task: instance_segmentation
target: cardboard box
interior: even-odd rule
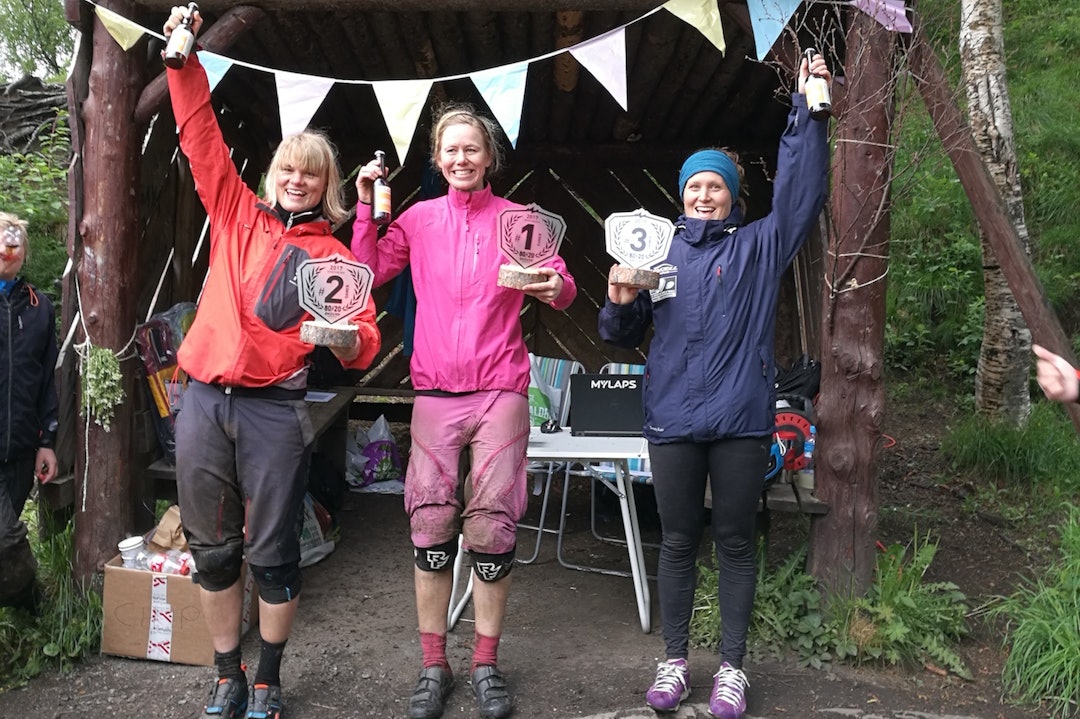
[[[167,662],[212,666],[214,662],[212,642],[204,619],[199,588],[189,576],[162,574],[123,567],[118,554],[106,564],[103,597],[104,616],[101,653]],[[244,591],[242,635],[258,622],[257,590],[245,563],[242,574]]]

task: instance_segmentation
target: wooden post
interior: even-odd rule
[[[1071,343],[1050,306],[1045,293],[997,188],[992,179],[954,97],[941,63],[926,39],[916,12],[911,47],[908,53],[908,64],[934,125],[971,204],[976,218],[994,252],[1002,271],[1035,341],[1066,358],[1076,367],[1077,361],[1071,349]],[[1066,402],[1065,407],[1075,427],[1080,431],[1080,405]]]
[[[815,463],[816,495],[830,506],[828,514],[812,518],[808,571],[818,579],[827,597],[861,596],[870,584],[875,563],[874,540],[878,517],[877,464],[884,412],[883,351],[889,224],[888,200],[894,154],[890,142],[894,87],[893,62],[896,35],[864,13],[854,12],[847,38],[847,92],[839,112],[834,159],[822,324],[821,391],[818,403],[818,457]]]
[[[131,445],[137,356],[131,343],[137,313],[132,299],[139,275],[138,210],[136,205],[140,144],[136,126],[131,120],[141,86],[141,71],[146,52],[145,40],[126,53],[95,17],[91,39],[93,47],[86,96],[80,114],[84,131],[82,147],[82,209],[72,247],[78,287],[76,294],[83,332],[77,338],[120,354],[126,400],[116,407],[109,432],[81,415],[75,465],[75,576],[86,580],[101,570],[104,563],[117,553],[116,544],[134,523],[134,496],[132,490]],[[109,3],[110,8],[128,17],[135,15],[132,3]]]

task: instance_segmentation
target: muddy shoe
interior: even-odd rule
[[[216,683],[202,715],[200,719],[242,719],[248,704],[248,691],[246,680],[233,678],[219,678]]]
[[[409,700],[407,719],[436,719],[442,715],[445,702],[454,687],[454,678],[450,669],[442,666],[425,667],[421,672],[416,686]]]
[[[480,665],[472,674],[472,683],[480,714],[483,719],[504,719],[510,716],[513,711],[513,701],[508,691],[506,682],[497,667],[489,665]]]
[[[283,719],[283,706],[280,686],[275,686],[258,683],[252,687],[251,703],[246,715],[246,719]]]

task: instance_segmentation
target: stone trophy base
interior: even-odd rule
[[[358,331],[357,326],[350,322],[333,324],[320,320],[304,321],[301,326],[300,337],[301,341],[321,346],[334,347],[352,347],[355,343]]]
[[[545,281],[548,277],[543,273],[526,269],[513,265],[501,265],[499,269],[497,286],[520,290],[527,285]]]
[[[655,271],[630,267],[621,265],[616,265],[609,270],[608,282],[612,284],[651,290],[659,288],[660,274]]]

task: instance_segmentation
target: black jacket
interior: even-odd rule
[[[54,308],[49,298],[18,278],[9,296],[0,293],[0,462],[32,457],[40,446],[52,447],[55,442],[57,427],[58,402],[55,384],[55,367],[58,355]]]

